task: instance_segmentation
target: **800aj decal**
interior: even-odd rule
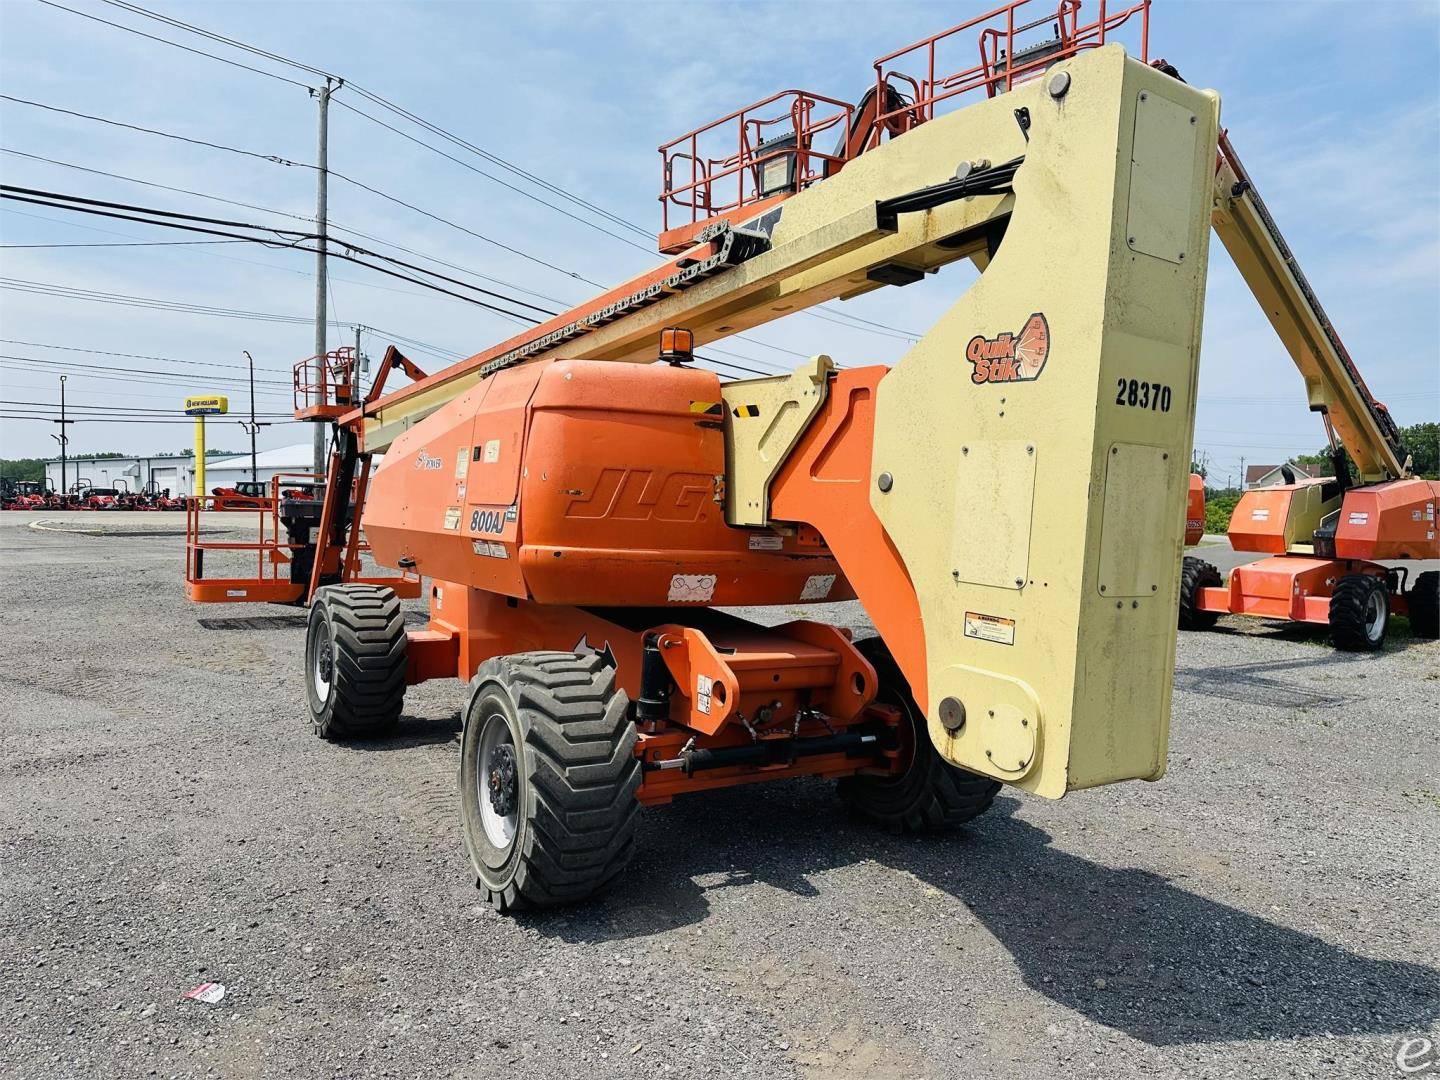
[[[1036,312],[1030,316],[1018,334],[1003,332],[991,339],[978,334],[967,343],[966,358],[973,366],[971,377],[975,384],[1032,381],[1039,377],[1047,362],[1050,345],[1050,331],[1044,313]]]
[[[476,533],[499,534],[503,532],[505,523],[516,519],[516,507],[512,505],[508,507],[482,507],[472,508],[469,524],[469,532]]]

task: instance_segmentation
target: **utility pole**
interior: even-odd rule
[[[354,393],[356,399],[363,399],[363,381],[364,369],[361,358],[361,337],[362,327],[357,323],[354,327],[355,340],[354,349],[354,363],[353,384],[355,388]]]
[[[317,165],[317,207],[316,218],[317,244],[315,326],[315,355],[319,364],[324,364],[324,355],[327,351],[327,198],[328,164],[328,108],[331,95],[344,82],[326,75],[324,88],[310,90],[317,99],[319,107],[319,123]],[[314,443],[313,466],[315,474],[326,473],[324,425],[316,421],[314,425]]]
[[[241,421],[241,426],[249,433],[251,442],[252,474],[252,483],[258,483],[256,436],[260,426],[269,426],[268,422],[262,424],[256,421],[255,412],[254,370],[253,359],[248,350],[242,350],[249,364],[250,418],[248,422]]]
[[[61,469],[61,478],[60,495],[65,495],[67,488],[67,458],[68,436],[65,426],[75,422],[66,418],[65,403],[65,384],[67,376],[62,374],[59,378],[60,384],[60,419],[54,422],[60,425],[60,435],[51,435],[56,438],[60,447]]]
[[[1245,457],[1242,455],[1239,460],[1239,467],[1240,487],[1243,491],[1246,483],[1245,478]]]

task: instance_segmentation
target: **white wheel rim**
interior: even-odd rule
[[[1386,621],[1386,609],[1384,593],[1378,589],[1372,591],[1366,603],[1365,616],[1365,630],[1368,640],[1372,642],[1379,641],[1383,635]]]
[[[512,800],[515,804],[508,813],[503,814],[498,811],[492,798],[491,783],[492,773],[502,766],[507,751],[518,768],[519,754],[515,746],[506,717],[500,711],[492,711],[485,716],[481,732],[479,750],[479,766],[476,779],[477,795],[482,825],[491,844],[503,851],[513,842],[518,826],[518,798]],[[518,776],[515,782],[518,789]]]
[[[312,685],[318,700],[323,703],[328,701],[333,677],[333,651],[327,627],[321,624],[318,629],[311,665]]]

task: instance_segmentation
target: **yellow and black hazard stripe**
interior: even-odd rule
[[[733,413],[736,417],[745,418],[752,418],[757,417],[761,414],[758,405],[752,404],[738,405],[733,409]]]
[[[722,402],[692,401],[690,403],[690,410],[692,414],[718,417],[723,415],[724,410]]]

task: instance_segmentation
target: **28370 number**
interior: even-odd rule
[[[1168,412],[1172,402],[1172,391],[1168,385],[1131,379],[1119,378],[1117,382],[1117,394],[1114,404],[1164,412]]]

